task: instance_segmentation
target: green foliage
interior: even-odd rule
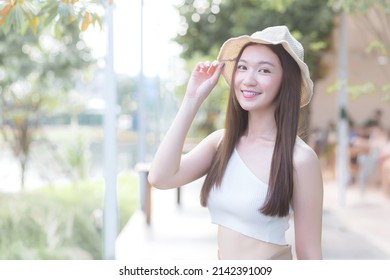
[[[181,33],[176,37],[175,41],[182,45],[184,49],[182,56],[187,59],[196,56],[217,53],[220,47],[224,41],[231,37],[247,34],[251,34],[257,31],[273,25],[287,25],[291,31],[301,42],[305,49],[305,58],[315,79],[319,77],[320,72],[318,68],[318,62],[321,56],[321,51],[325,50],[329,45],[331,32],[333,28],[334,11],[328,5],[326,1],[299,0],[249,0],[235,1],[187,0],[183,6],[178,7],[178,10],[183,19],[184,28]]]
[[[0,92],[1,120],[6,124],[10,125],[11,130],[2,125],[2,131],[5,139],[10,142],[15,156],[20,162],[23,186],[24,171],[28,161],[30,144],[34,139],[34,134],[41,118],[64,112],[69,113],[78,108],[69,94],[78,82],[82,81],[82,77],[85,71],[92,69],[95,61],[92,57],[91,52],[80,36],[77,25],[73,23],[66,26],[66,33],[60,38],[55,38],[49,33],[43,33],[38,36],[29,31],[22,35],[15,33],[4,34],[0,32]]]
[[[382,56],[388,56],[388,52],[386,48],[386,45],[382,42],[378,40],[374,40],[370,42],[366,49],[367,54],[368,53],[371,53],[375,51]],[[390,50],[390,45],[389,48]]]
[[[389,83],[382,85],[381,90],[382,96],[382,100],[386,102],[390,103],[390,83]]]
[[[347,85],[347,92],[349,96],[350,96],[352,100],[355,100],[362,96],[367,95],[380,94],[383,102],[390,102],[390,84],[388,83],[384,84],[381,86],[376,85],[372,82],[364,82],[366,83],[355,84],[351,84]],[[335,82],[335,83],[329,86],[326,90],[328,94],[333,94],[337,92],[340,88],[339,82]]]
[[[87,175],[88,159],[89,161],[88,152],[88,148],[85,137],[79,133],[71,139],[66,142],[65,147],[65,160],[74,172],[76,178],[76,182],[83,179],[86,179]]]
[[[47,1],[37,0],[1,0],[0,5],[1,14],[0,23],[1,29],[4,34],[8,34],[12,31],[19,34],[23,34],[28,30],[36,34],[42,30],[51,27],[56,36],[61,37],[66,31],[67,25],[72,24],[76,25],[82,30],[86,30],[90,24],[101,26],[101,17],[103,9],[103,0],[97,0],[82,1],[76,0]]]
[[[13,33],[6,36],[0,33],[0,71],[1,75],[0,84],[0,89],[2,96],[3,105],[15,107],[19,106],[23,107],[31,107],[32,112],[31,115],[40,115],[44,112],[49,113],[54,111],[58,112],[58,105],[64,104],[67,100],[65,95],[70,89],[74,88],[76,81],[79,81],[82,76],[82,71],[88,69],[94,62],[90,50],[78,35],[76,26],[70,24],[67,29],[67,34],[63,36],[61,40],[46,34],[35,36],[29,32],[22,36]],[[38,114],[34,111],[37,107],[41,110]],[[68,107],[62,109],[68,112]]]
[[[329,0],[329,3],[335,10],[340,11],[338,10],[343,10],[348,13],[357,14],[364,14],[366,13],[375,6],[378,6],[383,9],[386,13],[390,13],[390,0]]]
[[[118,103],[121,109],[121,114],[131,114],[135,112],[137,108],[136,101],[135,102],[136,97],[134,93],[137,92],[137,81],[133,78],[129,77],[125,75],[118,75],[117,80],[117,87]]]
[[[14,194],[0,194],[0,259],[102,259],[102,233],[100,215],[103,205],[104,186],[103,180],[94,180],[84,181],[81,188],[76,188],[72,185],[43,187],[34,191]],[[129,173],[118,176],[118,189],[120,224],[121,230],[138,206],[138,177],[136,173]]]

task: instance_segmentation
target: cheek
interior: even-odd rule
[[[279,92],[281,85],[281,78],[271,78],[273,79],[268,79],[264,80],[263,85],[263,86],[268,88],[268,90],[275,91],[275,92]]]
[[[241,83],[242,79],[239,74],[236,74],[233,78],[232,83],[233,81],[232,85],[233,84],[235,88],[239,87]]]
[[[236,77],[233,81],[234,92],[237,94],[237,92],[240,92],[241,87],[241,83],[239,79]]]
[[[261,81],[264,86],[272,87],[278,87],[280,85],[281,81],[280,77],[275,75],[276,76],[266,76],[262,77]]]

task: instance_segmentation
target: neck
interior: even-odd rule
[[[275,141],[276,137],[277,127],[276,129],[276,124],[273,113],[263,114],[257,114],[249,113],[248,120],[248,128],[245,134],[248,139],[262,139],[271,141]]]

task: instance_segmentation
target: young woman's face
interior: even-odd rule
[[[234,88],[237,100],[244,110],[250,111],[267,108],[273,106],[273,102],[279,91],[281,84],[283,72],[279,58],[266,46],[258,44],[259,45],[251,45],[245,48],[237,64],[237,67],[234,79]]]

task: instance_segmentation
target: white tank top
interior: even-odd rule
[[[282,245],[286,245],[285,233],[289,227],[289,221],[290,215],[283,217],[275,217],[263,215],[259,210],[266,198],[268,186],[253,174],[242,160],[235,148],[229,161],[220,187],[214,186],[211,190],[208,199],[207,206],[211,215],[212,223],[220,225],[228,228],[250,237],[267,242]]]

